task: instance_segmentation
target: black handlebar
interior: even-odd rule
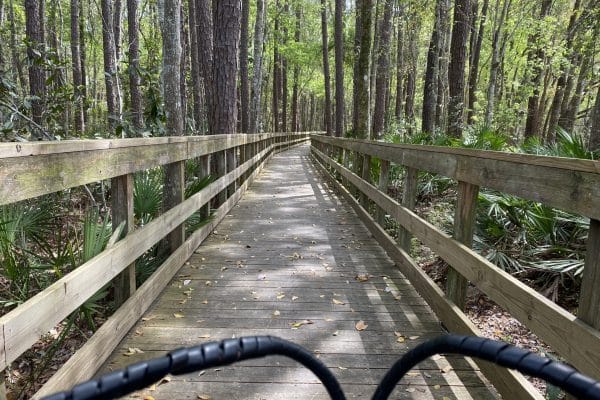
[[[197,346],[175,350],[162,357],[133,364],[123,369],[80,384],[67,391],[46,397],[42,400],[74,400],[113,399],[136,391],[154,383],[168,374],[179,375],[208,368],[226,365],[239,361],[273,355],[286,356],[302,364],[310,370],[321,380],[330,396],[334,400],[345,400],[345,396],[336,378],[324,364],[304,348],[291,342],[276,337],[266,336],[256,336],[212,342]],[[392,392],[396,385],[409,370],[420,362],[436,354],[451,353],[480,358],[534,377],[543,379],[577,397],[586,400],[600,400],[600,383],[580,373],[566,365],[498,341],[476,337],[452,335],[444,335],[419,345],[407,353],[391,367],[376,389],[373,400],[385,400]]]

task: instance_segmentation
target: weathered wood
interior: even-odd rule
[[[390,161],[402,165],[438,174],[479,186],[494,189],[600,220],[600,208],[594,200],[600,198],[600,161],[594,161],[507,153],[429,146],[401,145],[336,138],[313,135],[311,137],[315,142],[332,143],[344,148]]]
[[[407,167],[405,173],[403,186],[402,205],[409,210],[413,210],[416,204],[416,201],[418,189],[418,170],[413,168]],[[397,233],[399,246],[409,254],[411,253],[412,243],[411,245],[412,235],[404,226],[399,226]]]
[[[416,264],[405,250],[398,246],[382,227],[378,225],[366,211],[362,209],[350,193],[336,181],[331,181],[341,192],[373,234],[376,239],[396,262],[402,272],[409,280],[432,308],[436,314],[452,332],[470,335],[481,336],[479,331],[462,310],[446,298],[444,293],[434,281]],[[519,373],[484,362],[478,362],[478,364],[490,380],[505,398],[534,399],[540,400],[544,397]],[[317,161],[319,167],[325,172],[319,161]]]
[[[504,271],[499,269],[487,260],[418,216],[372,186],[350,171],[344,168],[318,151],[314,150],[321,160],[333,166],[354,185],[393,217],[430,248],[492,299],[530,329],[562,356],[583,372],[591,376],[600,377],[600,353],[594,350],[600,347],[600,332],[579,320],[575,316]],[[563,339],[567,337],[578,337],[578,345]]]
[[[184,201],[185,181],[185,161],[180,161],[175,163],[167,164],[164,167],[163,205],[163,212],[174,208]],[[169,232],[165,239],[165,244],[169,251],[173,252],[185,242],[185,228],[183,223],[182,223]]]
[[[475,225],[475,219],[479,187],[465,182],[459,181],[457,191],[457,197],[454,220],[454,229],[453,238],[468,247],[472,247],[473,236]],[[468,282],[462,275],[453,268],[448,268],[446,291],[449,299],[455,303],[460,309],[464,309],[466,301]]]
[[[585,267],[583,273],[579,303],[578,316],[580,319],[596,329],[600,329],[600,291],[597,289],[600,288],[600,220],[595,219],[591,219],[586,246]]]
[[[33,399],[37,399],[55,392],[67,389],[77,383],[92,377],[110,355],[111,351],[116,347],[138,319],[148,308],[198,246],[208,237],[227,214],[239,200],[259,172],[256,170],[244,184],[240,186],[236,193],[214,213],[213,218],[209,223],[192,234],[183,245],[179,247],[139,289],[136,293],[103,324],[90,340],[70,358],[34,396]]]
[[[389,161],[385,160],[380,160],[380,167],[378,185],[378,189],[386,194],[389,183],[389,173],[390,165]],[[377,208],[377,221],[380,226],[385,226],[385,211],[378,207]]]
[[[133,231],[134,227],[133,188],[133,174],[116,177],[111,180],[111,204],[112,222],[113,230],[117,229],[122,222],[126,223],[123,229],[124,235]],[[117,276],[113,282],[114,302],[114,307],[117,308],[136,291],[136,277],[135,262],[128,266],[126,270]]]
[[[218,178],[225,175],[227,169],[226,162],[226,156],[225,151],[220,151],[212,154],[213,165],[212,163],[214,178]],[[217,194],[214,201],[212,207],[217,208],[224,203],[227,197],[227,190],[225,189]]]

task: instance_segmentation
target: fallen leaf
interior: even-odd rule
[[[140,349],[136,347],[130,348],[132,347],[129,347],[127,352],[123,353],[126,356],[130,356],[136,354],[143,354],[144,352]]]
[[[343,305],[346,304],[342,301],[338,300],[334,298],[332,301],[334,304],[339,305]]]
[[[355,280],[359,282],[365,282],[369,280],[369,278],[368,274],[360,274],[355,276]]]
[[[279,310],[275,310],[272,315],[275,316],[280,316],[280,312]]]
[[[334,336],[338,336],[339,332],[340,331],[335,331],[335,333],[334,331],[332,335]]]
[[[143,316],[142,321],[149,321],[154,319],[158,317],[155,315],[151,315],[153,316],[144,317]]]
[[[301,321],[292,323],[289,324],[292,326],[292,329],[297,329],[302,326],[305,325],[314,324],[314,322],[310,320],[305,320]]]
[[[203,335],[197,337],[199,338],[204,339],[207,339],[211,337],[211,335],[207,334]]]
[[[403,343],[405,342],[405,338],[402,336],[398,336],[400,337],[397,337],[396,341],[399,343]]]
[[[202,303],[203,304],[208,304],[208,300],[205,299]]]
[[[292,296],[292,301],[294,301],[300,298],[297,296]]]
[[[357,322],[355,326],[356,330],[361,331],[367,329],[368,325],[363,321],[361,320]]]
[[[452,369],[453,371],[453,367],[448,365],[448,366],[445,367],[441,369],[442,374],[443,373],[447,373],[451,371]]]
[[[341,370],[347,370],[348,368],[340,366],[336,367]]]
[[[437,384],[435,386],[434,384],[434,389],[439,390],[441,387],[441,385]]]
[[[189,279],[187,279],[183,281],[184,286],[186,286],[190,284],[191,282],[191,280]]]
[[[411,393],[415,392],[416,389],[414,388],[408,388],[406,389],[405,390],[405,391]]]
[[[212,286],[213,283],[210,281],[206,281],[205,284],[207,286]]]
[[[185,316],[183,314],[179,313],[175,313],[172,315],[176,318],[184,318]]]
[[[198,399],[203,400],[210,400],[210,397],[206,395],[198,395]]]
[[[164,376],[157,385],[158,386],[171,382],[172,378],[173,377],[168,376]]]
[[[153,396],[147,395],[145,396],[144,396],[143,400],[155,400],[155,398]]]
[[[277,297],[277,299],[283,299],[285,296],[285,294],[278,294]]]
[[[409,339],[411,340],[415,340],[419,338],[421,336],[410,336]]]

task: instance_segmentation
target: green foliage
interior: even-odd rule
[[[160,214],[162,207],[164,174],[162,168],[148,170],[135,174],[133,194],[134,196],[134,213],[136,221],[141,225],[144,225]]]

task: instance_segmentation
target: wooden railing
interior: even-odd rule
[[[70,387],[75,383],[90,378],[103,363],[120,341],[193,252],[237,202],[273,152],[308,140],[309,133],[277,133],[249,135],[225,135],[139,139],[66,141],[62,142],[15,143],[0,144],[0,206],[111,178],[113,227],[126,220],[128,234],[115,244],[62,278],[0,319],[0,371],[6,368],[45,334],[62,321],[104,286],[121,277],[115,289],[115,297],[120,297],[123,303],[84,346],[65,364],[36,395],[37,397]],[[182,167],[184,160],[200,158],[205,174],[209,173],[207,162],[209,155],[217,167],[218,175],[210,185],[181,203],[181,187],[170,190],[180,194],[164,201],[175,205],[140,229],[133,228],[133,200],[132,189],[134,173],[158,166]],[[185,222],[187,218],[214,199],[217,207],[209,222],[182,242],[156,272],[136,290],[134,261]],[[240,162],[228,165],[224,160],[236,160]],[[171,185],[184,185],[182,180]]]
[[[326,173],[349,201],[380,243],[446,326],[452,331],[478,335],[478,330],[463,312],[468,280],[542,339],[565,360],[590,376],[600,379],[600,264],[600,162],[595,161],[429,146],[402,145],[311,135],[312,153],[322,171]],[[479,187],[487,187],[591,218],[577,317],[497,267],[471,249]],[[425,171],[449,177],[458,182],[453,237],[413,213],[417,191],[417,171]],[[543,398],[521,375],[481,362],[480,368],[505,398]],[[410,256],[410,239],[413,235],[451,266],[445,292],[422,271]],[[406,167],[401,203],[387,195],[388,177],[391,163]],[[384,213],[390,216],[401,226],[397,243],[382,227]],[[380,167],[379,183],[370,183],[372,158],[378,159]],[[375,204],[377,211],[373,217],[368,211],[370,202]]]

